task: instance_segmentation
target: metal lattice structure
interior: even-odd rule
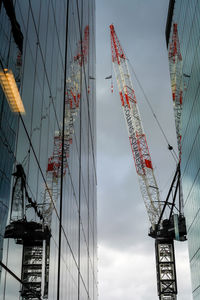
[[[112,58],[113,63],[119,91],[121,102],[128,131],[129,139],[131,146],[132,151],[136,169],[138,175],[140,186],[141,191],[150,221],[153,227],[157,222],[161,212],[161,205],[159,191],[155,177],[151,159],[147,143],[140,116],[136,98],[131,79],[125,54],[121,46],[117,36],[113,25],[110,25],[111,40]]]
[[[177,25],[175,22],[173,25],[173,30],[171,40],[169,46],[169,50],[168,54],[169,60],[170,73],[172,90],[172,95],[174,110],[175,122],[177,138],[178,147],[179,155],[179,160],[181,160],[181,120],[182,108],[183,88],[183,84],[182,63],[182,58],[180,48],[180,44],[179,42]]]
[[[27,191],[26,176],[22,165],[17,165],[15,174],[13,172],[14,182],[12,194],[12,200],[10,220],[10,224],[6,226],[5,234],[4,237],[15,239],[16,244],[23,245],[22,269],[21,278],[23,284],[20,292],[22,300],[37,299],[42,296],[42,289],[43,291],[43,299],[47,298],[49,265],[49,250],[51,233],[48,227],[44,225],[44,219],[40,210],[36,202],[31,199]],[[41,222],[28,221],[26,215],[26,209],[32,209]],[[42,274],[42,270],[44,270],[44,274]]]
[[[65,126],[63,130],[64,131],[56,132],[54,138],[53,153],[51,157],[49,157],[48,162],[46,173],[46,184],[44,193],[43,197],[42,214],[44,218],[44,223],[50,230],[52,221],[52,214],[60,195],[60,183],[61,175],[65,176],[68,166],[68,160],[70,152],[70,145],[72,144],[72,140],[74,132],[74,123],[78,114],[80,106],[81,92],[80,88],[81,86],[81,75],[82,67],[83,63],[87,60],[88,51],[89,33],[89,26],[85,26],[84,35],[83,41],[79,41],[78,50],[77,49],[78,54],[74,57],[72,62],[70,66],[70,70],[69,75],[66,80],[65,114]],[[44,244],[43,242],[43,248],[45,247],[45,266],[44,283],[45,281],[43,296],[44,298],[48,298],[48,289],[49,267],[49,261],[50,243],[49,241]],[[61,174],[61,166],[63,162],[63,174]],[[62,151],[63,140],[64,142],[64,147]]]
[[[174,239],[185,241],[186,237],[186,232],[185,219],[182,213],[181,206],[182,202],[181,197],[180,168],[180,163],[179,163],[165,202],[161,202],[158,188],[154,173],[151,159],[137,104],[137,102],[130,75],[127,62],[127,58],[121,46],[113,25],[110,26],[112,58],[122,106],[126,123],[137,174],[139,179],[140,187],[143,198],[151,225],[149,236],[155,239],[156,266],[157,272],[158,295],[160,300],[176,300],[177,296],[177,289],[175,263],[174,246]],[[180,131],[180,121],[179,117],[182,101],[182,95],[181,91],[176,84],[173,91],[174,95],[176,123],[178,127],[177,132],[179,139],[179,151],[181,154],[180,145],[181,140]],[[182,59],[178,56],[177,45],[175,42],[172,48],[174,52],[171,56],[176,61]],[[179,215],[174,213],[175,203],[176,197],[179,192]],[[164,220],[164,213],[169,214],[168,218]],[[170,196],[172,197],[172,202],[168,201]],[[178,78],[174,76],[174,82]]]
[[[53,154],[49,157],[46,172],[46,180],[42,202],[39,205],[36,200],[32,200],[28,193],[27,187],[26,176],[22,165],[17,165],[15,174],[13,174],[15,178],[13,187],[10,220],[10,224],[6,227],[5,238],[10,238],[15,239],[16,243],[23,246],[22,268],[21,279],[22,284],[20,294],[22,300],[26,300],[44,299],[48,299],[49,266],[52,214],[60,195],[60,184],[61,176],[65,176],[68,166],[68,160],[70,153],[70,148],[74,131],[74,124],[80,108],[81,92],[81,75],[83,63],[87,62],[89,37],[89,26],[85,26],[83,40],[79,42],[76,56],[74,56],[70,66],[69,74],[66,80],[66,89],[64,119],[64,128],[58,132],[55,132],[53,150]],[[37,222],[29,221],[26,213],[28,209],[32,209],[37,218]],[[19,54],[18,60],[19,68],[21,65],[21,57]],[[63,174],[60,173],[63,169]]]
[[[63,132],[56,132],[54,137],[54,141],[53,154],[48,160],[47,171],[46,170],[47,178],[47,185],[45,189],[44,197],[43,202],[43,213],[46,225],[51,229],[51,222],[53,209],[59,197],[60,190],[61,164],[63,159],[63,176],[66,172],[68,167],[68,161],[70,150],[70,146],[72,143],[74,131],[74,123],[79,112],[81,96],[81,73],[83,64],[87,61],[88,52],[89,34],[89,26],[87,25],[84,30],[83,40],[79,42],[78,46],[77,53],[73,58],[70,67],[69,75],[66,80],[66,87],[65,110],[65,117],[64,140],[64,145],[63,158],[62,157],[62,138]]]
[[[83,41],[79,41],[78,50],[77,49],[78,54],[74,57],[72,62],[70,66],[70,70],[69,75],[66,80],[65,114],[64,129],[60,132],[56,132],[54,138],[53,155],[48,159],[48,163],[46,172],[46,176],[47,186],[46,184],[43,200],[43,211],[44,223],[50,230],[51,228],[52,216],[54,208],[59,198],[60,194],[60,183],[61,175],[65,176],[68,166],[68,160],[70,153],[70,146],[72,143],[74,131],[74,123],[79,112],[80,107],[81,91],[81,76],[82,66],[84,62],[86,62],[88,53],[89,31],[89,26],[85,26],[84,35]],[[44,287],[44,298],[49,296],[48,295],[49,262],[50,243],[46,243],[45,248],[45,282],[48,282]],[[61,174],[61,165],[63,162],[63,174]],[[63,140],[64,142],[64,148],[62,151]]]
[[[158,240],[156,240],[155,246],[156,250],[155,252],[157,256],[156,259],[157,266],[158,288],[158,292],[160,296],[160,300],[176,300],[177,289],[176,276],[175,264],[174,249],[174,244],[173,240],[169,240],[164,243]]]
[[[34,238],[23,238],[23,247],[22,270],[21,279],[23,283],[21,292],[21,296],[23,300],[34,299],[39,299],[34,295],[42,296],[44,300],[48,298],[49,269],[49,259],[50,255],[49,251],[50,247],[50,232],[48,228],[43,228],[43,226],[37,226],[39,225],[32,222],[31,227],[29,223],[30,231],[30,236],[34,236]]]

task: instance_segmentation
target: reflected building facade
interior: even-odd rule
[[[199,156],[200,144],[200,117],[199,119],[200,111],[200,50],[199,38],[200,36],[200,2],[195,0],[189,1],[174,0],[169,2],[169,10],[166,31],[166,35],[169,53],[171,83],[173,92],[176,98],[179,93],[179,102],[181,106],[181,131],[180,135],[181,143],[181,160],[182,180],[184,204],[184,211],[186,219],[191,274],[192,284],[193,299],[197,300],[200,296],[200,206],[199,196],[200,192],[200,160]],[[177,53],[176,57],[172,55],[172,47]],[[172,46],[174,43],[174,49]]]
[[[70,299],[93,300],[97,299],[97,229],[96,178],[96,108],[95,29],[95,0],[81,0],[46,0],[29,0],[1,0],[0,5],[0,36],[2,41],[0,48],[1,70],[12,70],[19,89],[25,110],[25,115],[13,113],[7,102],[2,87],[0,91],[1,116],[0,141],[1,158],[0,163],[1,180],[0,185],[0,239],[0,248],[4,237],[0,294],[0,299]]]
[[[0,163],[0,261],[2,261],[3,255],[3,241],[5,229],[9,211],[10,198],[11,176],[13,168],[14,163],[16,158],[15,153],[15,148],[18,126],[18,117],[11,112],[9,105],[2,89],[0,89],[0,152],[1,156]],[[14,41],[14,37],[12,31],[12,25],[9,16],[7,13],[8,7],[1,9],[2,5],[2,1],[0,1],[1,16],[0,25],[1,26],[0,33],[0,37],[1,45],[0,50],[1,70],[3,66],[9,67],[12,71],[17,81],[18,86],[20,86],[20,62],[22,40],[17,45]],[[0,267],[0,279],[1,277],[1,265]],[[12,55],[9,55],[9,52],[12,52]],[[16,26],[18,25],[16,22]]]

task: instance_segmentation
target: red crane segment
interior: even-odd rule
[[[111,41],[112,57],[112,61],[113,63],[117,61],[118,64],[120,64],[120,57],[122,58],[126,58],[123,50],[120,43],[118,38],[115,32],[114,26],[112,23],[110,26]]]
[[[172,95],[174,110],[175,121],[177,138],[178,147],[179,155],[179,159],[181,162],[181,120],[182,108],[183,88],[183,84],[182,63],[182,55],[181,55],[179,39],[178,34],[178,28],[176,23],[174,23],[173,26],[173,31],[171,39],[169,46],[169,50],[168,54],[169,60],[169,64],[171,81],[172,91]]]
[[[177,56],[178,56],[178,58],[181,62],[182,58],[182,56],[181,56],[179,40],[178,36],[177,23],[175,23],[174,22],[173,27],[172,42],[170,43],[169,52],[169,56],[170,60],[172,57],[174,64]]]
[[[127,126],[129,138],[130,142],[137,173],[139,178],[140,186],[145,205],[147,210],[149,219],[153,227],[157,223],[161,212],[161,208],[159,192],[156,180],[154,174],[152,163],[147,143],[146,138],[142,125],[135,94],[128,68],[126,55],[125,55],[115,31],[113,23],[110,27],[111,42],[112,56],[112,60],[118,85],[121,102]]]
[[[81,74],[83,63],[86,63],[88,54],[89,46],[89,24],[84,29],[84,35],[83,40],[79,41],[78,45],[77,54],[73,58],[70,66],[69,75],[66,80],[65,115],[64,142],[63,172],[63,175],[65,175],[68,167],[68,161],[74,130],[74,123],[79,111],[81,96],[80,86],[81,84]],[[43,214],[45,218],[45,223],[51,228],[51,222],[53,207],[56,203],[59,197],[60,191],[59,182],[61,175],[62,151],[62,132],[56,132],[54,138],[53,155],[48,159],[47,172],[47,186],[45,190],[43,204]]]
[[[79,42],[79,47],[78,54],[74,57],[74,61],[78,61],[81,67],[83,63],[84,60],[85,64],[87,59],[88,54],[89,40],[89,25],[86,25],[84,31],[84,35],[83,40]]]

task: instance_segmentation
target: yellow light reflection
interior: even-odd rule
[[[23,104],[14,76],[11,70],[6,69],[2,70],[1,68],[0,73],[0,83],[4,92],[10,107],[13,112],[19,112],[23,114],[25,114],[25,110]]]

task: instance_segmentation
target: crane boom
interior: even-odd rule
[[[169,51],[168,55],[169,59],[169,65],[171,81],[172,91],[172,95],[174,110],[175,122],[176,128],[177,140],[179,156],[179,160],[181,160],[181,119],[182,109],[183,87],[183,81],[182,62],[182,58],[180,50],[180,45],[178,36],[177,23],[173,23],[173,32],[171,40],[169,47]],[[184,74],[188,77],[190,76],[188,75]]]
[[[118,86],[121,102],[128,131],[129,139],[134,159],[136,170],[139,180],[141,192],[144,200],[150,222],[154,226],[158,222],[161,211],[161,205],[159,191],[155,177],[151,159],[147,143],[140,116],[136,98],[131,79],[125,54],[121,46],[115,31],[113,23],[110,27],[111,40],[112,58],[113,63]]]
[[[68,75],[66,79],[65,117],[64,140],[63,172],[63,175],[65,175],[68,167],[68,160],[70,152],[70,146],[72,143],[74,131],[74,123],[79,112],[80,107],[81,95],[81,88],[80,84],[81,80],[81,72],[83,64],[87,62],[88,55],[89,35],[89,24],[84,29],[84,33],[83,40],[79,41],[76,55],[73,58],[71,62]],[[54,140],[53,155],[49,157],[48,162],[46,174],[47,176],[47,184],[44,195],[43,204],[43,213],[46,225],[51,228],[52,215],[54,206],[59,198],[60,189],[60,185],[59,183],[61,175],[62,151],[62,131],[58,132],[55,132]]]

